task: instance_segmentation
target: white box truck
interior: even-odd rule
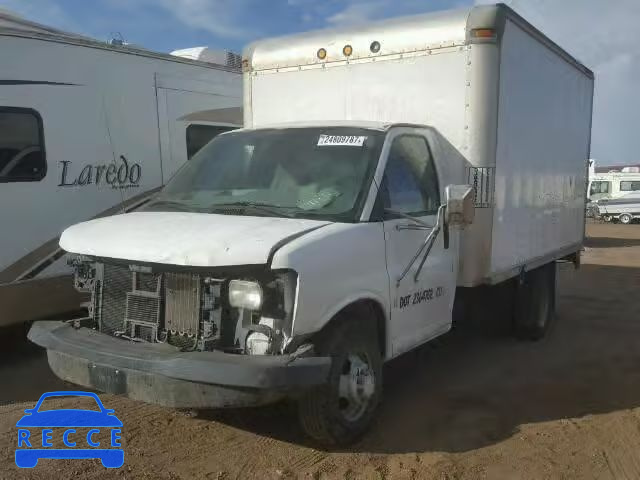
[[[510,285],[517,336],[536,340],[545,334],[554,315],[556,261],[578,261],[583,242],[593,83],[591,72],[506,6],[498,5],[402,18],[352,29],[324,31],[259,42],[247,49],[244,61],[245,129],[222,134],[202,149],[142,211],[85,222],[67,229],[61,237],[61,248],[76,255],[76,286],[92,293],[93,303],[86,318],[34,324],[28,336],[47,350],[50,367],[63,379],[98,390],[121,393],[146,402],[189,408],[253,405],[288,397],[297,398],[303,430],[321,443],[348,444],[366,431],[382,393],[382,363],[451,330],[454,304],[463,306],[499,286]]]

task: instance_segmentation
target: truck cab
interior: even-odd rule
[[[163,403],[175,406],[191,406],[199,391],[216,384],[240,389],[244,402],[260,402],[293,389],[324,384],[332,368],[330,359],[339,340],[344,358],[339,370],[338,412],[360,421],[378,401],[382,362],[450,330],[456,285],[458,232],[454,227],[472,221],[471,188],[451,188],[452,170],[459,161],[433,129],[424,126],[345,123],[331,126],[287,126],[228,132],[206,145],[141,211],[90,221],[65,230],[60,245],[73,254],[77,286],[92,295],[88,317],[46,332],[43,324],[30,335],[48,345],[53,339],[80,342],[91,338],[93,355],[85,361],[90,372],[100,356],[107,355],[112,370],[83,380],[71,375],[79,360],[49,351],[56,374],[99,389],[116,384],[144,400],[160,396],[155,389],[141,393],[134,369],[129,372],[132,351],[149,376],[164,364],[163,374],[181,385]],[[233,397],[229,391],[220,400],[211,395],[199,399],[195,406],[218,406]],[[182,358],[179,366],[155,357],[173,352]],[[180,376],[188,368],[192,382]],[[237,371],[219,367],[231,362]],[[239,379],[237,369],[249,370]],[[154,376],[153,385],[164,385]]]

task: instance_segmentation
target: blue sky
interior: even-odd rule
[[[246,43],[259,38],[331,26],[357,23],[373,19],[448,8],[471,4],[473,0],[230,0],[0,0],[0,6],[38,22],[105,40],[119,33],[128,42],[156,50],[165,51],[194,46],[206,45],[240,51]]]
[[[126,42],[161,51],[200,46],[231,49],[240,52],[248,42],[261,38],[327,27],[348,25],[389,17],[469,5],[473,3],[493,3],[493,0],[0,0],[1,7],[40,23],[106,40],[120,33]],[[640,22],[640,0],[503,0],[593,70],[596,76],[592,146],[592,156],[599,164],[640,163],[636,138],[640,117],[640,96],[637,92],[636,79],[640,78],[640,49],[637,45],[637,33]]]

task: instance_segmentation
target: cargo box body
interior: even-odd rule
[[[459,171],[458,183],[469,183],[476,188],[476,221],[461,235],[458,286],[470,286],[495,283],[518,274],[524,268],[532,268],[580,251],[584,236],[585,198],[590,139],[594,74],[503,4],[395,19],[356,29],[325,31],[262,41],[250,47],[245,54],[244,99],[245,127],[254,127],[293,122],[375,121],[428,125],[437,129],[465,159],[453,169]]]

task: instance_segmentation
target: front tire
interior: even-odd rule
[[[516,337],[523,340],[537,341],[543,338],[549,330],[555,319],[556,287],[556,264],[553,262],[525,273],[523,281],[517,286],[515,301],[514,324],[514,332]]]
[[[313,389],[305,394],[299,401],[298,407],[300,423],[305,433],[319,443],[328,446],[341,446],[351,444],[362,436],[370,425],[380,400],[382,392],[382,360],[375,325],[370,319],[356,319],[342,316],[335,319],[336,324],[321,335],[316,344],[316,349],[320,355],[332,356],[332,364],[327,384]]]
[[[619,217],[620,224],[621,223],[627,225],[632,223],[633,219],[634,218],[630,215],[628,214],[621,214]]]

